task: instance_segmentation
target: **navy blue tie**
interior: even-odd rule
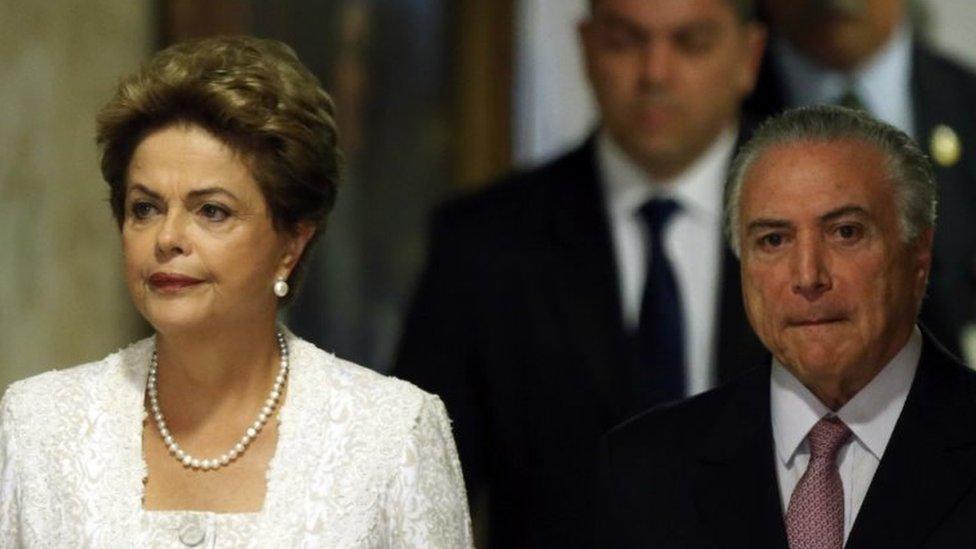
[[[663,244],[663,234],[668,223],[679,209],[679,205],[672,199],[650,199],[638,210],[647,228],[647,272],[641,307],[639,326],[633,342],[634,356],[633,369],[635,402],[634,406],[639,409],[684,397],[686,391],[684,365],[684,320],[679,292],[673,268]]]

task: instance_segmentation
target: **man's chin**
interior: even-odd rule
[[[834,337],[815,337],[793,337],[785,344],[780,361],[799,372],[807,372],[811,375],[823,374],[828,375],[832,372],[840,372],[849,360],[845,355],[845,347],[841,339]]]
[[[691,164],[690,156],[684,148],[677,144],[677,139],[670,135],[662,134],[649,135],[645,134],[634,140],[634,144],[628,151],[633,160],[641,166],[649,175],[659,178],[672,177],[679,174]]]

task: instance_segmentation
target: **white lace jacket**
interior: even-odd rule
[[[250,547],[472,547],[464,485],[447,415],[439,399],[403,382],[338,359],[289,334],[292,367],[287,398],[281,409],[278,447],[269,467],[266,497]],[[143,481],[147,474],[141,446],[146,378],[153,341],[150,337],[100,361],[61,371],[53,371],[10,385],[0,404],[0,547],[147,547],[148,512],[142,510]]]

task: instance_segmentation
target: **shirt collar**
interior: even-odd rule
[[[783,76],[791,106],[805,106],[836,102],[851,85],[867,109],[876,117],[910,133],[913,128],[910,88],[912,49],[912,32],[908,23],[904,23],[895,31],[890,39],[876,54],[850,73],[829,69],[810,60],[798,51],[781,35],[775,35],[772,46],[774,63]]]
[[[736,143],[737,128],[730,126],[718,136],[705,152],[683,172],[668,180],[656,180],[650,177],[626,154],[606,131],[599,131],[596,144],[596,155],[602,182],[611,214],[631,215],[645,202],[652,197],[671,198],[680,204],[684,213],[710,220],[720,222],[723,214],[723,198],[726,174]]]
[[[835,414],[824,404],[777,360],[773,359],[771,379],[771,419],[777,454],[782,463],[788,464],[799,449],[811,428],[822,418],[829,415],[836,415],[849,427],[855,437],[880,461],[905,402],[916,372],[922,348],[922,335],[916,326],[907,343],[891,361],[860,391]]]

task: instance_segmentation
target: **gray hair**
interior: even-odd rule
[[[937,196],[937,189],[930,161],[913,140],[903,132],[856,110],[834,106],[816,106],[793,109],[766,121],[740,151],[733,162],[726,191],[726,234],[736,256],[740,256],[741,244],[738,231],[741,190],[747,174],[756,161],[772,148],[800,142],[827,142],[843,140],[858,140],[874,146],[886,159],[885,168],[895,189],[899,218],[903,240],[907,243],[913,242],[923,230],[935,227]]]

